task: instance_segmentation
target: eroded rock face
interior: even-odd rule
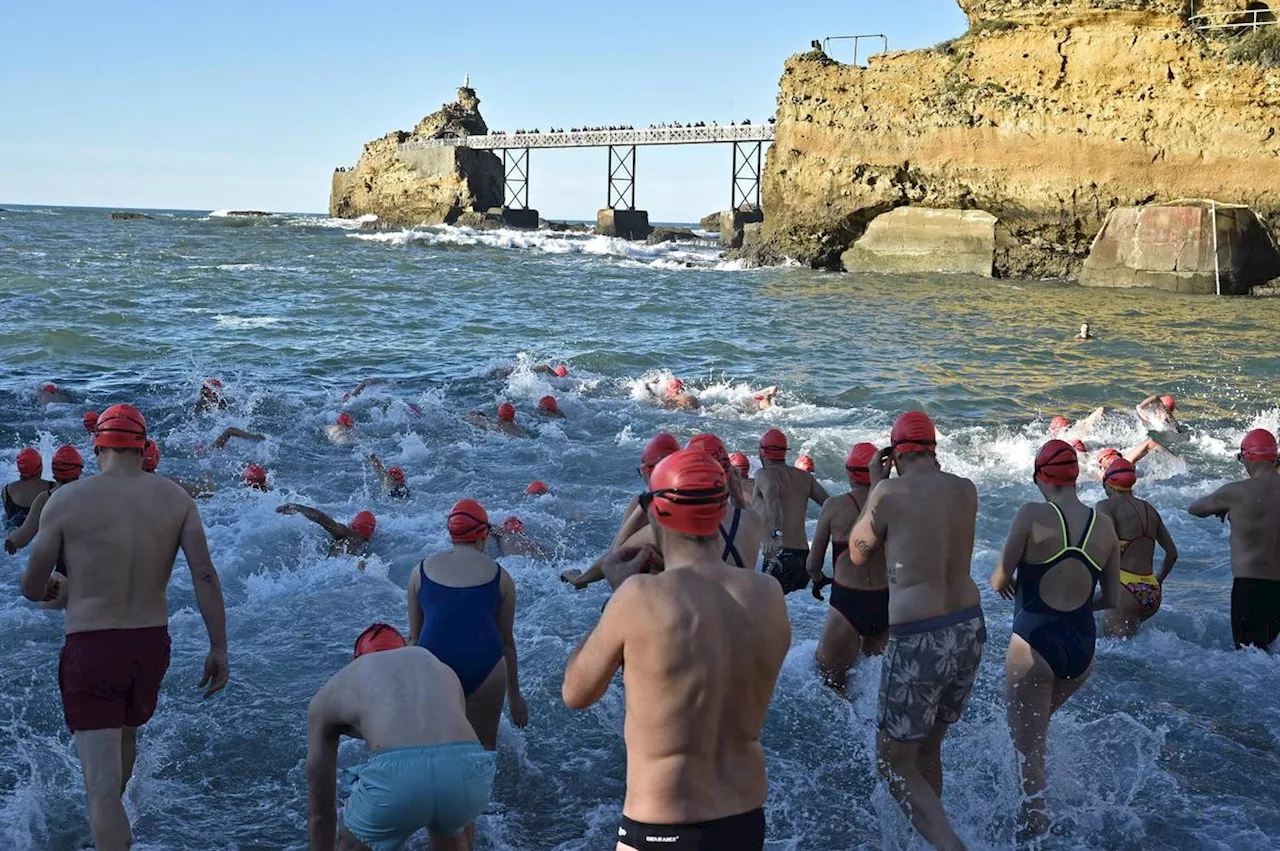
[[[330,216],[350,219],[371,213],[387,224],[404,226],[453,223],[466,212],[482,212],[503,204],[503,170],[501,158],[491,152],[459,147],[418,149],[400,152],[399,144],[415,139],[445,138],[488,133],[479,111],[479,100],[472,89],[461,88],[458,100],[423,118],[413,132],[395,131],[365,145],[361,158],[353,169],[335,171],[332,180]]]
[[[815,51],[788,60],[778,98],[776,141],[769,151],[763,184],[765,219],[756,250],[762,259],[782,254],[818,267],[838,268],[839,258],[878,215],[902,206],[987,210],[1009,229],[1013,242],[996,252],[996,275],[1039,277],[1076,274],[1110,209],[1192,197],[1211,197],[1252,207],[1266,221],[1280,213],[1280,71],[1228,62],[1225,53],[1193,33],[1165,2],[961,0],[971,18],[1058,10],[1030,23],[974,27],[968,36],[932,49],[877,55],[866,69],[840,64]],[[1108,12],[1116,3],[1132,10]]]

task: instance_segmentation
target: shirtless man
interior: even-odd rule
[[[370,511],[358,512],[349,524],[343,524],[336,521],[328,515],[312,507],[290,503],[286,503],[276,508],[277,513],[288,515],[298,514],[324,528],[332,537],[329,552],[329,556],[342,555],[363,555],[366,548],[376,529],[376,518]]]
[[[759,445],[761,467],[756,476],[754,506],[765,521],[766,539],[764,543],[765,572],[777,578],[786,594],[803,589],[810,583],[806,567],[809,553],[809,544],[805,526],[808,500],[812,500],[821,506],[829,497],[822,485],[810,474],[786,464],[787,437],[778,429],[771,429],[761,437]]]
[[[502,557],[521,556],[541,560],[548,560],[554,555],[550,549],[526,536],[523,522],[514,515],[506,518],[501,526],[491,525],[489,539],[496,547]]]
[[[1224,522],[1231,521],[1230,546],[1233,577],[1231,616],[1234,645],[1238,649],[1249,645],[1268,649],[1280,634],[1280,473],[1277,469],[1277,441],[1272,432],[1256,428],[1243,438],[1238,456],[1248,476],[1245,480],[1227,484],[1215,492],[1192,503],[1188,513],[1198,517],[1216,516]]]
[[[78,480],[81,476],[83,469],[83,458],[74,446],[64,445],[55,451],[52,461],[54,484],[53,488],[40,493],[32,503],[26,518],[22,525],[5,538],[4,550],[11,555],[23,548],[34,539],[39,529],[42,512],[53,492],[62,486]]]
[[[409,497],[405,472],[403,468],[396,466],[387,468],[376,454],[370,453],[366,459],[372,470],[378,478],[389,496],[398,499],[405,499]]]
[[[718,529],[730,496],[722,467],[702,452],[685,450],[668,456],[655,469],[643,502],[665,556],[665,569],[657,574],[611,575],[619,583],[598,623],[573,652],[567,664],[561,697],[570,709],[585,709],[602,698],[622,663],[625,700],[626,793],[616,849],[705,848],[762,851],[765,835],[764,804],[768,794],[761,729],[790,640],[790,625],[782,594],[774,581],[754,572],[728,567],[720,558],[722,542]],[[643,553],[631,564],[636,570],[645,561]]]
[[[964,847],[948,821],[941,802],[943,785],[941,745],[949,726],[960,719],[976,677],[986,636],[979,591],[970,574],[978,501],[973,482],[942,471],[936,458],[936,429],[928,416],[914,411],[899,417],[892,430],[892,448],[879,451],[870,468],[871,494],[850,537],[850,554],[853,565],[865,568],[882,545],[888,570],[890,634],[881,675],[877,746],[879,770],[917,830],[934,848],[950,851]],[[896,465],[898,478],[889,480],[889,463]]]
[[[699,399],[687,391],[684,383],[681,379],[673,377],[666,382],[663,395],[659,396],[652,386],[646,383],[645,387],[651,398],[656,399],[663,408],[675,410],[698,410],[701,406]]]
[[[754,413],[767,410],[775,406],[775,398],[779,391],[778,387],[775,385],[766,388],[754,394],[752,398],[747,405],[747,410]]]
[[[516,409],[510,402],[503,402],[498,407],[496,421],[489,419],[488,415],[480,411],[473,411],[467,415],[468,421],[476,427],[499,433],[505,434],[511,437],[523,437],[527,435],[516,421]]]
[[[546,395],[541,397],[538,403],[538,413],[545,417],[555,419],[565,419],[565,414],[559,407],[557,399],[552,395]]]
[[[496,769],[496,754],[483,750],[466,716],[463,693],[456,675],[425,648],[406,646],[405,640],[391,625],[374,624],[361,633],[355,644],[354,659],[325,683],[312,699],[307,712],[308,835],[310,851],[332,851],[338,838],[340,851],[401,848],[417,830],[428,829],[432,851],[470,851],[475,819],[484,811],[491,795]],[[344,734],[364,740],[370,757],[352,770],[355,778],[339,832],[336,803],[338,742]]]
[[[870,494],[870,466],[878,451],[871,443],[860,443],[851,448],[845,467],[852,487],[846,498],[832,497],[823,505],[807,564],[813,583],[813,595],[821,600],[821,587],[832,584],[831,598],[825,625],[815,653],[815,662],[825,681],[841,696],[847,696],[847,674],[862,654],[870,655],[882,653],[889,636],[889,594],[883,550],[877,550],[865,565],[856,567],[849,557],[849,536]],[[827,579],[822,570],[828,542],[831,546],[834,581]]]
[[[1137,405],[1135,411],[1138,418],[1147,428],[1157,432],[1182,432],[1186,430],[1179,424],[1175,415],[1176,407],[1176,400],[1170,395],[1152,394]]]
[[[190,567],[196,601],[211,642],[199,684],[206,698],[226,687],[229,675],[224,603],[218,576],[211,561],[200,515],[193,501],[172,482],[142,473],[140,454],[146,438],[144,418],[130,405],[116,405],[102,412],[94,439],[100,473],[54,494],[45,506],[28,567],[21,580],[22,595],[35,602],[54,598],[62,579],[51,574],[60,557],[76,580],[68,585],[65,640],[58,673],[65,720],[73,734],[82,766],[92,835],[97,851],[126,851],[132,842],[131,828],[121,799],[136,757],[137,730],[152,717],[169,660],[167,587],[179,547]]]

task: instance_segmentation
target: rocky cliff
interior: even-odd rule
[[[407,225],[453,223],[466,212],[481,212],[503,204],[503,168],[501,159],[491,152],[449,147],[423,149],[400,152],[398,146],[405,141],[484,134],[488,132],[474,90],[466,87],[459,89],[458,100],[423,118],[411,132],[395,131],[367,144],[355,167],[333,172],[330,211],[332,217],[353,218],[372,213],[384,223]]]
[[[902,205],[985,210],[997,216],[1014,239],[996,257],[997,274],[1024,277],[1075,275],[1110,209],[1182,198],[1208,198],[1252,206],[1265,220],[1280,217],[1280,71],[1233,60],[1230,41],[1207,40],[1187,25],[1181,0],[959,0],[971,23],[967,35],[929,49],[875,56],[866,69],[838,63],[815,51],[787,61],[778,98],[776,141],[769,151],[763,185],[765,221],[753,251],[763,261],[786,255],[819,267],[838,267],[840,257],[875,216]],[[1220,0],[1213,8],[1235,8],[1229,0]]]

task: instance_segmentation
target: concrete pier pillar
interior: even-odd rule
[[[645,240],[651,231],[647,211],[643,210],[605,208],[598,211],[596,232],[601,235],[633,240]]]
[[[535,230],[539,227],[540,216],[538,210],[527,208],[513,208],[504,206],[494,211],[500,214],[505,225],[512,228]]]
[[[762,222],[764,218],[763,211],[758,208],[721,211],[720,217],[720,238],[722,247],[728,249],[741,248],[743,243],[744,225]]]

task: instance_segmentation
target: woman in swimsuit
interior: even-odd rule
[[[1120,581],[1123,589],[1116,608],[1107,612],[1104,618],[1104,634],[1109,637],[1129,638],[1137,634],[1143,621],[1153,616],[1160,609],[1163,584],[1178,558],[1177,548],[1158,511],[1146,501],[1133,496],[1131,492],[1137,481],[1136,469],[1130,462],[1122,458],[1111,462],[1102,480],[1108,497],[1096,505],[1096,511],[1112,519],[1119,539],[1122,562]],[[1154,575],[1153,564],[1157,542],[1164,552],[1164,561],[1159,576]]]
[[[519,686],[517,656],[513,632],[516,602],[514,582],[508,573],[485,553],[490,527],[486,510],[474,500],[464,499],[455,505],[446,522],[454,548],[424,560],[411,572],[407,591],[409,642],[425,648],[456,672],[466,697],[466,714],[485,750],[495,751],[504,694],[508,699],[510,716],[515,727],[522,728],[528,723],[528,710]]]
[[[42,479],[43,458],[35,448],[27,447],[18,453],[16,461],[19,479],[5,485],[0,494],[5,516],[6,524],[9,529],[17,529],[24,523],[34,501],[41,494],[49,491],[54,487],[53,483]]]
[[[1077,497],[1078,459],[1075,449],[1061,440],[1051,440],[1037,454],[1033,479],[1046,502],[1023,505],[1014,520],[1000,560],[991,577],[992,590],[1016,602],[1013,629],[1006,660],[1007,715],[1012,738],[1019,755],[1024,797],[1021,823],[1029,834],[1040,835],[1049,828],[1049,819],[1044,798],[1046,742],[1051,715],[1086,682],[1092,671],[1096,633],[1093,612],[1114,607],[1119,596],[1120,547],[1111,520],[1086,507]]]

